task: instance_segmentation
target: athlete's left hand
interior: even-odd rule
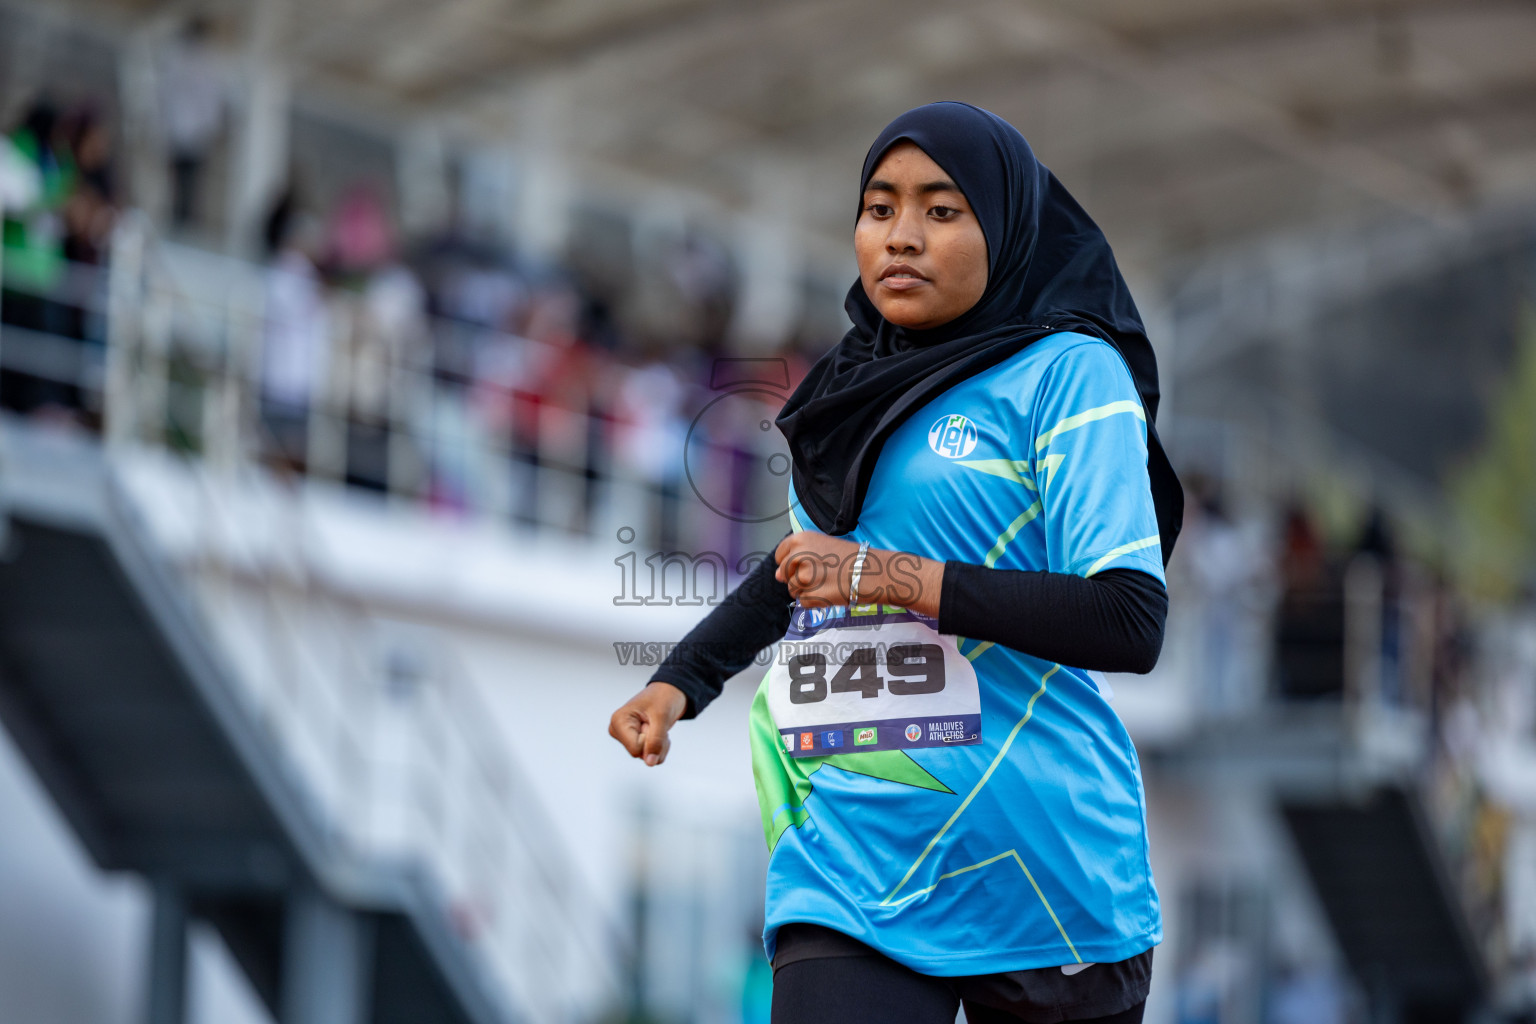
[[[776,578],[787,584],[791,594],[805,607],[821,607],[848,603],[851,574],[858,543],[803,529],[784,538],[775,550]],[[938,617],[944,563],[912,554],[871,548],[861,572],[859,599],[861,603],[892,603],[932,617]]]
[[[803,530],[786,536],[775,550],[776,578],[787,584],[792,595],[804,606],[815,607],[848,603],[848,591],[853,561],[858,549],[857,543],[809,530]]]

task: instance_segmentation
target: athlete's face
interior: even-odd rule
[[[941,326],[966,312],[982,297],[988,278],[988,255],[985,236],[976,217],[960,189],[924,151],[911,142],[899,142],[887,152],[869,179],[855,233],[855,246],[862,285],[873,304],[886,319],[900,326],[923,329]]]

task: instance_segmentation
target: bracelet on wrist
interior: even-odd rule
[[[849,587],[849,604],[850,608],[858,603],[858,591],[863,567],[868,554],[869,542],[860,542],[858,550],[853,562]]]

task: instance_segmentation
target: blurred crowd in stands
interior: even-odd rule
[[[105,263],[119,203],[112,148],[113,130],[95,105],[81,104],[62,110],[40,99],[0,139],[0,208],[3,212],[3,262],[0,266],[0,321],[16,327],[100,346],[104,339],[104,323],[96,299],[99,276],[89,272]],[[100,413],[91,408],[76,382],[8,370],[0,378],[0,404],[11,410],[59,419]]]
[[[267,220],[266,314],[258,376],[264,441],[274,461],[301,472],[314,454],[313,411],[318,406],[339,410],[345,421],[345,480],[353,486],[416,494],[442,510],[497,507],[482,491],[492,481],[511,479],[499,506],[521,523],[551,526],[538,489],[554,469],[576,479],[581,499],[558,523],[576,533],[591,533],[603,481],[621,474],[652,489],[656,505],[648,533],[655,546],[668,550],[679,541],[678,506],[688,453],[713,452],[742,490],[752,481],[727,467],[752,459],[760,419],[776,413],[772,400],[739,423],[712,421],[690,440],[694,417],[712,396],[715,363],[724,356],[732,271],[724,251],[701,237],[686,237],[662,255],[694,328],[672,338],[636,331],[611,296],[570,266],[536,266],[506,246],[474,238],[453,227],[404,245],[398,238],[379,189],[359,183],[323,218],[305,209],[298,192],[288,192]],[[798,347],[773,357],[787,386],[798,380],[807,363]],[[744,490],[727,499],[736,513],[753,504]],[[504,461],[509,476],[482,464],[486,457]]]
[[[735,272],[726,248],[693,227],[662,246],[651,288],[618,293],[575,260],[559,265],[529,260],[508,243],[466,230],[458,217],[419,238],[400,237],[386,186],[363,179],[348,187],[328,209],[316,209],[297,174],[264,219],[260,349],[246,368],[263,461],[294,473],[314,472],[318,451],[332,473],[355,487],[415,495],[447,511],[492,508],[531,525],[555,525],[539,510],[543,468],[580,478],[581,500],[556,521],[574,533],[591,533],[601,482],[619,470],[653,491],[648,538],[662,549],[677,544],[686,447],[714,454],[732,482],[731,513],[752,506],[749,475],[729,468],[750,461],[761,444],[759,418],[775,413],[772,400],[721,434],[719,418],[690,438],[693,417],[713,396],[713,366],[727,352]],[[3,324],[100,348],[104,342],[107,278],[102,272],[121,202],[114,183],[111,129],[91,106],[61,111],[41,98],[6,132],[0,158],[0,199],[5,219]],[[218,129],[219,102],[192,28],[170,67],[174,87],[165,89],[171,198],[168,237],[198,238],[207,150]],[[102,428],[102,396],[13,352],[3,371],[0,406],[17,413],[95,430]],[[780,398],[797,382],[816,346],[802,339],[771,355]],[[195,432],[170,425],[170,434],[193,448]]]

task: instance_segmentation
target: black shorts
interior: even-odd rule
[[[1099,963],[1068,976],[1055,967],[974,976],[940,977],[917,973],[844,934],[813,924],[788,924],[779,929],[775,951],[772,1024],[859,1024],[898,1021],[908,1024],[952,1024],[962,1003],[969,1024],[1140,1024],[1149,987],[1152,961],[1152,949],[1116,963]]]

